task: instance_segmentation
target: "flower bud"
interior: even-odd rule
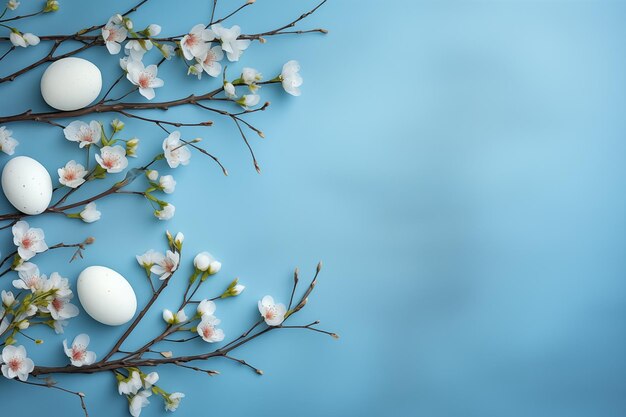
[[[3,303],[5,307],[9,308],[10,307],[14,304],[15,300],[14,294],[10,291],[8,291],[2,290],[1,295],[2,303]]]
[[[111,127],[113,128],[114,132],[118,132],[124,129],[125,125],[123,122],[116,118],[111,122]]]
[[[9,0],[6,7],[10,10],[14,11],[15,10],[19,7],[20,3],[20,1],[16,0]]]
[[[152,181],[156,181],[157,180],[159,175],[158,171],[154,170],[147,170],[146,173],[147,178]]]
[[[28,320],[23,320],[18,323],[18,327],[20,330],[24,330],[29,328],[30,324]]]
[[[182,245],[184,240],[184,234],[180,232],[178,232],[174,240],[174,245],[178,251],[179,253],[182,249]]]
[[[132,31],[133,27],[133,23],[131,19],[124,17],[123,20],[124,26],[125,26],[127,30]]]
[[[145,30],[148,36],[157,36],[161,31],[161,26],[156,24],[150,24]]]
[[[194,264],[195,268],[202,272],[206,272],[210,270],[212,263],[217,262],[210,253],[206,252],[198,253],[194,259]],[[218,266],[221,267],[221,264]]]
[[[43,12],[45,13],[58,11],[59,9],[59,4],[57,0],[47,0],[47,1],[44,7]]]

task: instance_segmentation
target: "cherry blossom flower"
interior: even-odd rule
[[[194,266],[200,271],[209,273],[209,275],[213,275],[217,273],[221,268],[221,263],[214,258],[209,252],[200,252],[194,259]]]
[[[159,374],[156,372],[150,372],[150,373],[144,376],[143,379],[143,385],[144,389],[149,389],[158,382],[159,378]]]
[[[177,184],[172,175],[164,175],[159,178],[159,184],[161,188],[162,191],[167,194],[170,194],[174,192],[176,184]]]
[[[102,36],[105,42],[106,47],[110,54],[118,54],[121,49],[121,43],[127,38],[128,32],[123,23],[123,18],[119,15],[113,15],[102,29]]]
[[[172,411],[172,412],[176,411],[179,405],[181,400],[185,397],[185,394],[180,392],[175,392],[165,396],[164,397],[165,403],[164,403],[166,412],[167,411]]]
[[[159,210],[154,210],[154,215],[160,220],[169,220],[174,216],[175,212],[175,206],[171,204],[168,203]]]
[[[131,398],[130,402],[129,407],[130,414],[134,417],[139,417],[142,409],[150,404],[150,402],[147,398],[151,396],[153,393],[149,390],[143,390]]]
[[[245,109],[247,109],[254,106],[258,104],[260,100],[260,96],[255,94],[250,94],[248,95],[244,95],[236,102],[239,104]]]
[[[85,182],[85,176],[88,174],[83,165],[80,164],[73,160],[69,160],[64,167],[57,170],[59,176],[59,180],[60,184],[64,185],[70,188],[76,188]]]
[[[109,173],[118,173],[124,170],[128,165],[128,160],[126,157],[126,152],[124,148],[118,144],[114,146],[106,146],[100,149],[100,154],[96,154],[95,158],[99,165]]]
[[[71,141],[79,142],[79,147],[82,148],[89,145],[99,143],[102,135],[102,130],[100,124],[94,120],[88,124],[81,121],[72,121],[63,131],[66,138]]]
[[[180,139],[181,135],[179,131],[174,131],[164,140],[163,145],[164,155],[170,168],[176,168],[180,165],[186,165],[190,162],[191,152]]]
[[[169,44],[158,44],[157,47],[163,56],[166,60],[170,60],[174,54],[175,50],[174,46],[173,46]]]
[[[217,45],[211,48],[211,44],[208,44],[208,48],[205,56],[201,58],[197,58],[197,60],[202,69],[209,75],[213,77],[217,77],[221,74],[222,66],[220,62],[223,58],[224,54],[220,45]]]
[[[12,306],[15,301],[15,297],[13,293],[9,291],[2,290],[0,294],[1,296],[2,304],[6,307],[8,308]]]
[[[255,69],[251,68],[243,68],[241,78],[245,84],[249,86],[250,91],[254,93],[260,88],[256,83],[262,80],[262,74]]]
[[[165,256],[151,249],[141,255],[136,255],[137,262],[145,269],[149,271],[153,265],[161,261]]]
[[[175,315],[171,310],[167,309],[164,309],[162,315],[164,321],[169,324],[178,324],[186,321],[187,319],[186,313],[182,310],[178,311]]]
[[[151,268],[151,272],[159,276],[159,280],[164,280],[171,276],[174,271],[178,268],[180,257],[179,253],[168,250],[165,256],[157,260],[157,262]]]
[[[70,303],[68,298],[62,297],[55,297],[48,305],[47,307],[42,309],[45,312],[49,312],[54,320],[64,320],[76,317],[79,313],[78,307]]]
[[[217,329],[216,326],[220,324],[220,320],[215,317],[211,315],[204,315],[201,320],[197,327],[197,333],[205,342],[212,343],[223,341],[225,336],[222,329]]]
[[[19,279],[12,281],[13,286],[18,289],[22,289],[29,290],[33,293],[42,289],[47,279],[46,275],[40,275],[37,265],[29,262],[25,262],[15,268],[18,273]]]
[[[10,10],[14,11],[15,10],[19,7],[20,3],[20,1],[16,0],[9,0],[7,3],[6,7]]]
[[[64,327],[66,326],[70,323],[69,322],[68,320],[54,320],[53,325],[54,330],[56,334],[63,334],[64,332],[63,326]]]
[[[275,304],[273,297],[266,295],[262,300],[258,302],[258,308],[261,315],[265,321],[268,326],[277,326],[281,324],[284,320],[287,311],[284,304]]]
[[[303,83],[303,79],[299,73],[300,67],[299,62],[292,60],[284,64],[281,74],[279,77],[282,83],[284,90],[288,93],[294,96],[300,96],[301,92],[299,88]]]
[[[210,300],[206,299],[204,299],[198,304],[197,309],[197,314],[201,317],[208,316],[212,316],[216,310],[216,306],[214,302]]]
[[[228,61],[238,61],[244,50],[247,49],[250,44],[250,40],[239,40],[238,38],[241,33],[240,27],[236,25],[228,29],[223,27],[219,24],[215,24],[210,27],[216,38],[220,39],[222,48],[227,54]]]
[[[13,29],[9,36],[11,43],[16,47],[21,47],[25,48],[29,46],[34,46],[40,43],[40,39],[35,35],[31,33],[20,33],[17,29]]]
[[[87,350],[90,340],[89,336],[85,333],[77,335],[69,349],[67,345],[67,340],[63,341],[64,352],[70,359],[72,365],[78,367],[85,365],[90,365],[94,363],[96,359],[96,353]]]
[[[19,255],[22,260],[26,261],[32,258],[36,253],[40,253],[46,251],[48,247],[44,240],[45,236],[43,230],[39,228],[30,228],[28,223],[25,221],[18,221],[12,228],[14,244],[17,246],[17,250]]]
[[[156,77],[158,70],[156,65],[150,65],[145,68],[143,63],[139,61],[129,61],[127,64],[127,77],[130,82],[135,85],[138,86],[140,94],[149,100],[153,99],[155,96],[154,88],[162,87],[164,83],[162,79]]]
[[[101,218],[101,212],[97,210],[95,202],[89,202],[80,213],[80,216],[83,221],[87,223],[93,223]]]
[[[125,48],[125,53],[130,56],[133,60],[138,62],[142,60],[143,56],[146,52],[146,51],[151,50],[153,45],[151,41],[146,39],[140,40],[131,40],[126,43]]]
[[[204,24],[199,24],[191,28],[190,32],[181,39],[180,44],[183,55],[187,60],[191,60],[195,58],[203,58],[209,48],[207,41],[211,41],[216,38],[212,30],[206,28]]]
[[[6,378],[11,379],[16,377],[21,381],[25,381],[28,379],[28,375],[34,370],[34,363],[27,355],[26,349],[22,346],[17,346],[8,345],[3,348],[1,357],[3,364],[1,368],[2,373]]]
[[[9,155],[14,155],[15,147],[20,143],[12,137],[12,131],[7,129],[3,125],[0,128],[0,150],[5,153]]]
[[[127,395],[136,394],[142,387],[142,383],[140,375],[138,371],[132,371],[128,378],[123,378],[118,381],[118,391],[120,395]]]

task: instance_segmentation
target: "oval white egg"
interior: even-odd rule
[[[36,215],[41,213],[47,209],[52,197],[52,183],[51,178],[44,166],[34,159],[24,156],[19,156],[10,160],[5,166],[2,172],[1,183],[4,194],[11,204],[18,210],[29,215]]]
[[[131,320],[136,312],[137,302],[135,292],[127,280],[121,275],[115,271],[109,268],[101,266],[91,266],[82,271],[77,280],[77,292],[80,302],[84,309],[92,318],[101,323],[112,326],[121,325]]]
[[[45,71],[41,80],[41,92],[44,99],[47,104],[56,109],[64,111],[76,110],[87,106],[93,102],[99,95],[102,87],[102,78],[100,70],[92,63],[84,59],[72,57],[68,57],[57,61],[51,64]]]

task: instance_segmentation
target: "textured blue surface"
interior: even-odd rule
[[[191,165],[173,172],[180,185],[172,199],[178,215],[167,225],[152,219],[146,204],[131,197],[102,201],[103,220],[90,226],[51,217],[31,219],[33,225],[45,227],[49,243],[97,236],[85,259],[68,266],[66,253],[46,254],[37,259],[44,271],[58,270],[73,279],[88,264],[105,264],[128,276],[142,299],[148,293],[133,256],[150,248],[160,249],[163,229],[185,231],[187,254],[210,249],[224,262],[210,295],[237,275],[249,287],[241,297],[218,305],[227,335],[237,335],[255,316],[255,300],[268,293],[287,300],[293,266],[310,275],[319,259],[326,261],[320,284],[300,320],[317,319],[343,336],[340,341],[307,333],[276,334],[244,348],[238,354],[265,371],[263,378],[224,360],[209,364],[222,374],[212,378],[176,369],[160,370],[164,389],[186,392],[179,415],[500,417],[619,416],[626,415],[625,185],[625,3],[616,1],[407,1],[332,1],[303,26],[330,28],[330,35],[272,39],[265,45],[253,44],[233,72],[248,64],[271,76],[288,59],[299,59],[305,80],[302,97],[296,99],[263,87],[261,96],[272,101],[270,111],[253,117],[268,139],[251,138],[264,172],[258,176],[232,126],[217,118],[214,129],[185,129],[185,137],[198,136],[229,167],[229,178],[196,153]],[[82,415],[75,397],[1,381],[2,415]],[[37,33],[65,32],[104,20],[130,3],[63,1],[59,14],[31,20],[28,28]],[[40,159],[51,171],[79,154],[56,130],[48,126],[16,125],[12,128],[21,143],[17,153]],[[161,23],[165,34],[177,34],[208,18],[208,1],[172,2],[155,0],[136,15],[136,24]],[[92,416],[127,416],[125,400],[117,395],[111,374],[57,379],[67,387],[85,391]],[[305,10],[313,2],[262,0],[236,21],[248,33],[272,28]],[[41,71],[35,71],[0,89],[2,114],[43,107],[37,88]],[[159,99],[174,97],[184,90],[206,91],[214,84],[185,77],[181,63],[168,63],[162,71],[167,86],[156,93]],[[68,338],[86,330],[100,356],[124,329],[99,326],[83,314],[65,331]],[[126,131],[141,138],[141,161],[156,152],[163,136],[159,128],[128,122]],[[46,344],[26,347],[37,362],[64,363],[59,337],[45,331]],[[117,76],[116,60],[101,49],[84,54],[103,68],[106,82]],[[158,308],[130,341],[131,347],[161,328]],[[4,73],[42,51],[23,50],[1,64]],[[174,306],[182,283],[171,288],[157,307]],[[142,415],[163,415],[162,405],[156,400]],[[171,110],[172,117],[191,119],[200,113]],[[12,246],[5,235],[3,253]]]

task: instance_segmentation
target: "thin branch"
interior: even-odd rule
[[[75,395],[80,399],[81,407],[83,410],[85,417],[89,417],[88,411],[86,405],[84,398],[85,394],[81,392],[78,392],[63,388],[56,385],[55,386],[55,382],[41,383],[37,383],[29,381],[25,381],[17,380],[21,383],[29,385],[42,387],[56,389],[70,394]]]

